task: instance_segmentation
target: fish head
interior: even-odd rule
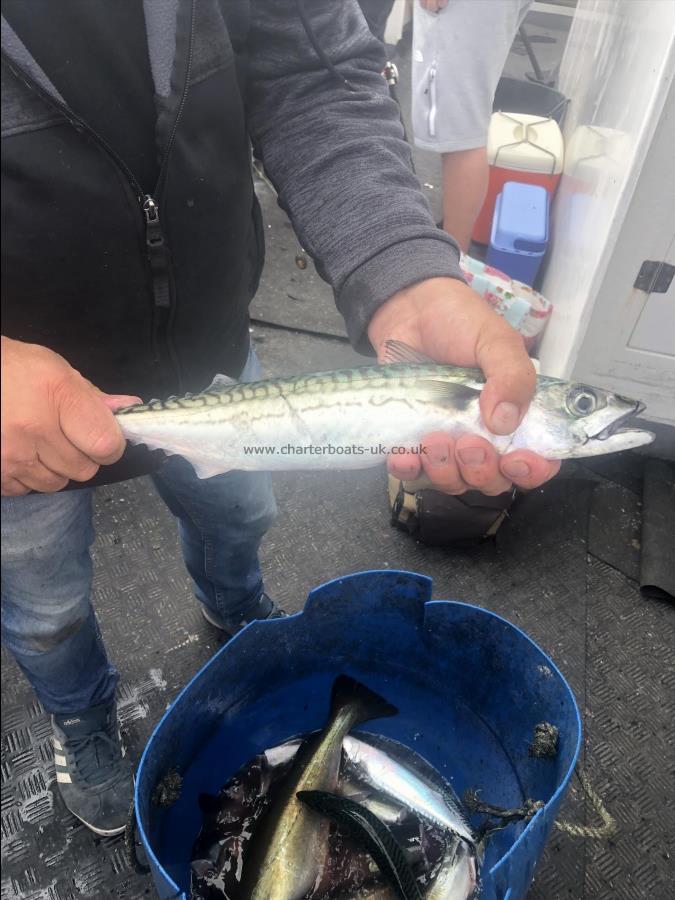
[[[594,456],[633,448],[651,443],[654,439],[653,433],[639,429],[621,427],[631,418],[646,409],[643,403],[600,388],[540,376],[536,393],[528,413],[523,422],[525,432],[518,443],[548,458],[568,458]]]

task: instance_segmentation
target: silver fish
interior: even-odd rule
[[[373,786],[380,792],[429,822],[439,826],[473,845],[474,836],[455,799],[430,780],[420,775],[393,759],[391,755],[372,743],[373,738],[363,734],[363,740],[347,734],[342,742],[347,764],[347,771],[354,771],[358,779]]]
[[[378,464],[388,453],[419,449],[426,434],[441,430],[457,437],[469,432],[489,439],[499,453],[528,448],[549,459],[578,458],[614,452],[649,444],[655,436],[645,431],[620,427],[627,419],[645,409],[641,403],[601,389],[540,376],[532,403],[519,428],[512,435],[498,436],[488,431],[481,419],[479,399],[486,380],[480,371],[436,364],[402,344],[391,341],[386,348],[391,364],[240,384],[222,375],[203,393],[127,407],[114,413],[124,436],[131,442],[185,457],[202,479],[233,470],[361,469]]]
[[[445,851],[436,876],[425,896],[425,900],[472,900],[476,895],[478,887],[477,858],[475,847],[457,836],[449,836],[446,845]]]
[[[253,900],[298,900],[306,895],[314,885],[321,870],[327,847],[327,827],[295,797],[299,791],[333,791],[337,783],[340,763],[342,742],[346,733],[357,724],[372,719],[396,714],[398,710],[365,686],[346,676],[339,676],[334,683],[329,720],[325,728],[305,741],[295,756],[291,770],[284,779],[271,805],[256,828],[246,853],[241,887],[242,895]]]

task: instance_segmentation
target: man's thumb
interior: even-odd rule
[[[116,462],[125,450],[125,442],[115,418],[101,396],[94,393],[89,386],[72,382],[57,396],[59,418],[62,431],[71,443],[97,464],[110,464]]]
[[[516,430],[525,413],[534,393],[536,385],[536,373],[519,335],[514,332],[512,336],[506,332],[478,349],[477,360],[487,379],[486,386],[481,393],[480,404],[483,420],[491,432],[502,435],[509,434]]]

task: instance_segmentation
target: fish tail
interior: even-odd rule
[[[387,826],[364,806],[348,798],[322,791],[311,790],[298,792],[297,796],[300,801],[337,824],[360,846],[368,852],[375,861],[383,875],[394,889],[400,900],[423,900],[413,872],[401,848]]]
[[[349,705],[354,714],[354,725],[378,718],[388,717],[397,715],[399,710],[378,694],[360,682],[347,675],[341,675],[336,678],[332,688],[331,703],[331,715],[333,716],[342,708]]]

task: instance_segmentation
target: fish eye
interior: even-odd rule
[[[566,403],[568,409],[571,414],[577,417],[587,416],[595,411],[598,405],[598,399],[595,393],[591,390],[587,388],[575,388],[569,392]]]

